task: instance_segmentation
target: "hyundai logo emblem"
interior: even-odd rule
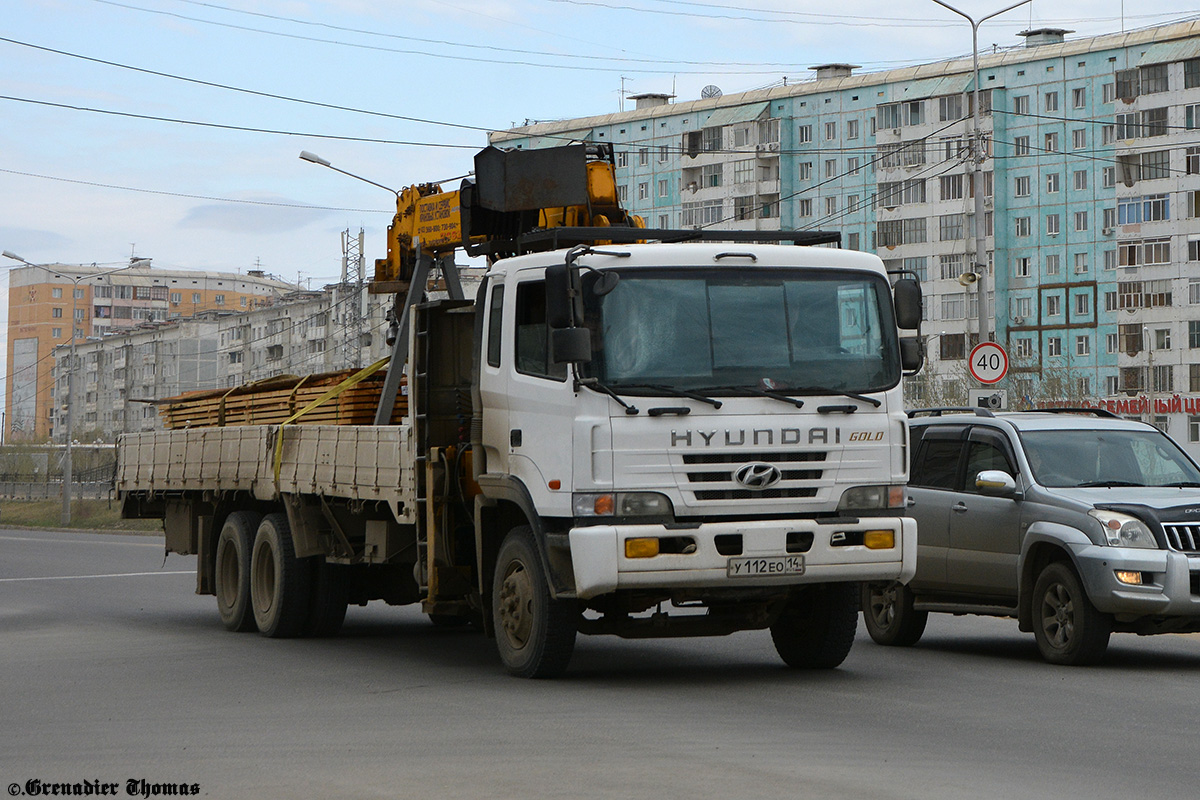
[[[760,462],[753,462],[741,466],[734,472],[734,478],[736,482],[750,489],[761,490],[769,488],[779,483],[782,479],[782,473],[778,468],[772,465]]]

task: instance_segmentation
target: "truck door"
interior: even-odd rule
[[[951,587],[997,598],[1016,598],[1018,585],[1017,564],[1020,546],[1020,502],[1010,497],[991,497],[980,494],[975,485],[976,474],[984,470],[1001,470],[1016,478],[1015,460],[1005,438],[998,431],[974,426],[968,436],[962,491],[956,494],[950,515],[950,538],[947,565],[947,579]]]
[[[544,280],[536,279],[509,283],[504,305],[510,321],[512,349],[503,355],[508,368],[501,368],[504,390],[485,396],[485,404],[494,406],[499,412],[496,422],[507,418],[507,431],[496,431],[490,438],[494,443],[500,433],[505,438],[498,443],[503,471],[489,465],[489,472],[504,471],[525,485],[541,515],[570,516],[572,476],[572,433],[575,404],[574,386],[568,378],[567,364],[553,364],[549,346]]]

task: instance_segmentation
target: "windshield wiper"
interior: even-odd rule
[[[716,409],[720,409],[723,404],[721,401],[711,398],[699,393],[667,385],[657,384],[618,384],[616,388],[621,389],[648,389],[661,392],[671,396],[684,397],[697,400],[711,405]]]
[[[1157,485],[1162,487],[1183,488],[1187,488],[1200,487],[1200,482],[1186,481],[1180,481],[1178,482],[1174,482]]]
[[[625,409],[626,415],[636,415],[640,412],[638,408],[626,402],[610,387],[602,383],[596,378],[584,378],[580,379],[576,379],[576,391],[580,385],[597,390],[609,396]]]
[[[775,399],[798,408],[803,408],[803,401],[788,395],[792,390],[767,390],[755,387],[729,385],[731,386],[703,387],[702,391],[725,391],[738,392]]]
[[[790,389],[787,391],[791,392],[807,394],[826,394],[846,397],[868,403],[876,407],[882,405],[880,400],[855,393],[846,391],[832,389],[824,387],[804,387]]]
[[[1094,481],[1081,483],[1076,486],[1079,488],[1087,488],[1102,487],[1106,488],[1119,487],[1144,487],[1145,484],[1134,482],[1119,480],[1109,480],[1107,481]]]

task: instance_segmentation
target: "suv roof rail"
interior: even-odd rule
[[[986,417],[995,417],[991,410],[979,407],[964,406],[962,407],[941,407],[914,409],[907,411],[906,414],[910,419],[919,416],[942,416],[948,413],[973,413],[977,416]]]
[[[1060,408],[1032,409],[1025,409],[1025,413],[1034,412],[1072,414],[1083,414],[1092,415],[1105,418],[1120,418],[1119,415],[1113,413],[1105,409],[1084,407],[1064,407]]]

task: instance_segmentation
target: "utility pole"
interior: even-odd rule
[[[984,226],[984,174],[983,165],[986,158],[986,150],[981,122],[979,57],[978,52],[978,28],[983,22],[1032,1],[1021,0],[976,21],[969,15],[941,0],[932,0],[937,4],[963,17],[970,23],[972,31],[973,85],[973,105],[970,168],[974,183],[975,270],[979,278],[976,284],[978,295],[977,322],[978,344],[989,340],[990,316],[987,312],[987,298],[988,276],[986,258],[986,234]]]
[[[341,281],[335,304],[335,316],[341,328],[340,354],[341,363],[357,369],[362,367],[362,349],[366,315],[364,285],[364,230],[360,228],[356,236],[348,229],[342,233],[342,248],[343,252]]]

